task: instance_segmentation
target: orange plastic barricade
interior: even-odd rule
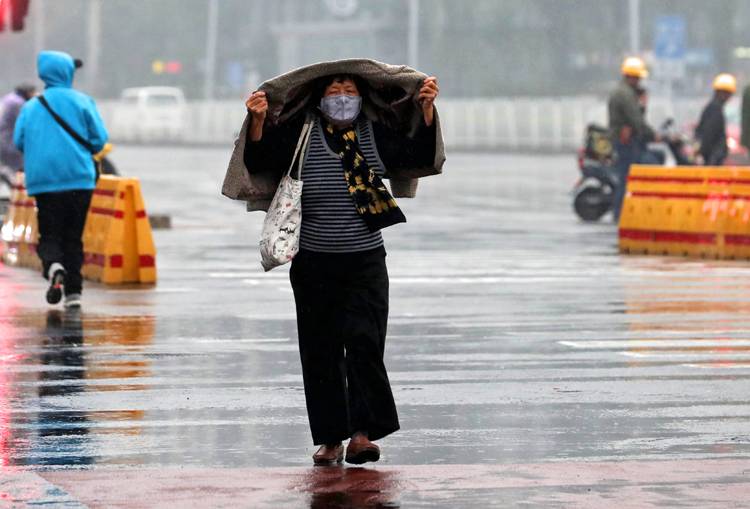
[[[84,232],[84,265],[82,271],[84,277],[109,284],[128,283],[154,283],[156,279],[156,253],[151,230],[146,213],[138,179],[107,176],[102,176],[93,195]]]
[[[11,197],[10,205],[0,230],[0,239],[3,243],[2,256],[3,262],[9,265],[36,268],[40,268],[41,264],[36,255],[36,249],[38,241],[35,200],[27,195],[24,182],[24,173],[18,171],[14,184]]]
[[[750,167],[684,167],[668,168],[660,166],[632,165],[619,226],[619,244],[621,252],[705,257],[729,259],[750,259]]]
[[[18,245],[16,232],[18,227],[21,208],[18,205],[19,201],[20,189],[22,186],[23,174],[17,174],[15,182],[11,193],[10,204],[3,221],[2,227],[0,230],[0,239],[3,245],[2,252],[2,256],[3,262],[9,265],[16,265],[18,262]],[[19,185],[19,176],[22,182]]]
[[[156,253],[150,225],[147,217],[138,179],[107,176],[102,176],[94,190],[83,236],[84,250],[84,263],[82,271],[85,278],[109,284],[128,283],[154,283],[156,279]],[[38,241],[38,230],[35,200],[26,195],[23,179],[23,173],[19,173],[14,188],[10,207],[3,223],[0,235],[3,245],[2,256],[5,264],[33,268],[42,268],[36,252]]]
[[[20,266],[41,270],[42,264],[37,254],[39,237],[36,204],[34,198],[26,197],[26,210],[25,225],[20,243]]]

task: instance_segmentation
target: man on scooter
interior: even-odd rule
[[[699,152],[704,164],[711,166],[721,166],[728,153],[726,134],[726,125],[724,113],[724,105],[736,91],[736,78],[730,74],[722,73],[717,76],[713,83],[714,94],[712,99],[704,109],[701,115],[699,123],[695,130],[695,136],[700,144]]]
[[[630,165],[638,163],[647,164],[659,164],[658,159],[647,150],[646,144],[651,141],[655,141],[658,137],[654,131],[647,123],[639,99],[639,92],[641,79],[647,77],[648,72],[642,59],[635,57],[628,57],[623,62],[621,68],[623,79],[610,96],[608,105],[610,134],[612,138],[614,150],[616,155],[615,168],[619,182],[615,192],[613,212],[615,221],[619,220],[622,204],[624,198]]]

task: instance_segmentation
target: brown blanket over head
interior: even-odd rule
[[[367,102],[363,109],[364,114],[395,129],[403,130],[405,137],[415,131],[421,121],[422,111],[417,101],[417,96],[426,75],[406,66],[397,66],[366,59],[350,59],[315,64],[294,70],[263,83],[258,89],[265,92],[270,105],[266,120],[266,128],[286,121],[308,105],[316,80],[322,77],[339,74],[354,74],[366,81],[370,89]],[[222,194],[233,199],[247,201],[249,210],[266,210],[277,188],[281,175],[256,169],[251,175],[245,167],[243,157],[250,118],[248,114],[243,123],[231,157],[222,188]],[[387,173],[395,197],[413,197],[416,192],[416,179],[422,177],[441,173],[445,155],[439,117],[435,111],[436,132],[435,155],[433,164],[429,167],[405,169]]]

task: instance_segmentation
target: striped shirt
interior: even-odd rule
[[[302,173],[302,222],[300,236],[300,249],[318,252],[335,253],[357,252],[374,249],[383,245],[383,239],[380,231],[370,232],[365,222],[356,210],[345,179],[341,158],[331,150],[326,140],[319,117],[316,117],[304,162]],[[383,176],[384,168],[375,144],[372,125],[369,120],[357,122],[357,135],[359,146],[368,163],[379,176]]]

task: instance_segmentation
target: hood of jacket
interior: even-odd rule
[[[70,88],[72,87],[75,70],[75,66],[74,59],[67,53],[55,51],[41,51],[37,58],[37,65],[39,78],[45,83],[47,87],[59,87]]]
[[[367,117],[412,136],[423,121],[423,113],[418,100],[418,93],[427,75],[404,65],[392,65],[368,59],[347,59],[318,63],[299,68],[262,83],[258,90],[265,92],[269,105],[265,126],[274,126],[284,122],[306,109],[316,108],[318,104],[312,104],[316,88],[322,78],[339,74],[355,75],[366,82],[368,88],[362,110]],[[244,166],[243,155],[250,118],[248,113],[240,130],[225,178],[222,193],[229,198],[248,201],[248,210],[266,210],[280,177],[261,172],[251,177]],[[417,178],[441,173],[445,158],[445,152],[439,116],[436,108],[434,121],[436,129],[435,159],[430,167],[399,171],[390,177],[394,197],[411,197],[415,195]]]

